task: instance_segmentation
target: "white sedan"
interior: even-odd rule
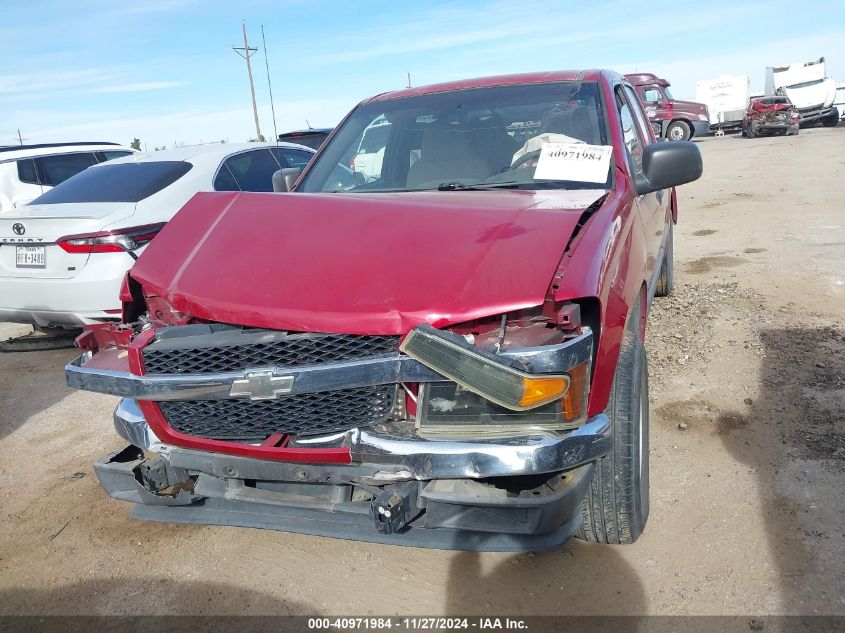
[[[281,168],[303,168],[315,152],[307,147],[286,143],[253,143],[205,145],[138,154],[92,166],[12,213],[0,215],[0,321],[27,323],[42,327],[74,327],[120,317],[119,289],[125,274],[148,242],[193,195],[200,191],[273,191],[272,174]]]

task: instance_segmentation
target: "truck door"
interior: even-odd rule
[[[667,220],[671,221],[668,205],[669,197],[668,192],[663,190],[636,197],[636,202],[644,231],[647,251],[647,278],[649,282],[649,292],[651,297],[659,268],[659,259],[661,255],[661,248],[668,236]],[[639,101],[631,88],[627,86],[620,86],[617,91],[617,106],[619,110],[624,140],[628,151],[632,173],[637,175],[642,169],[642,156],[644,147],[654,141]]]
[[[661,87],[657,84],[650,84],[639,87],[641,98],[646,107],[646,113],[650,120],[661,120],[671,118],[671,106],[670,102],[666,97]]]

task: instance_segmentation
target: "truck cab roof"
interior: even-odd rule
[[[623,76],[633,85],[654,84],[655,83],[665,87],[671,85],[666,79],[660,78],[651,73],[635,73],[633,74],[627,74]]]

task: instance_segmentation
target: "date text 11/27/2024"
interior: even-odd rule
[[[392,629],[417,630],[442,630],[446,629],[463,630],[527,630],[528,626],[525,620],[517,618],[483,617],[470,618],[428,617],[397,617],[361,617],[308,618],[308,630],[388,630]]]

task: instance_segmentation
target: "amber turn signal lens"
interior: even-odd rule
[[[523,378],[523,394],[518,403],[523,407],[530,408],[538,405],[543,404],[564,396],[567,391],[569,380],[566,376],[556,376],[545,378]]]
[[[569,381],[569,388],[563,396],[562,405],[562,413],[565,421],[570,422],[579,418],[583,413],[586,407],[587,389],[589,381],[589,372],[590,364],[586,362],[575,367],[568,371]]]

